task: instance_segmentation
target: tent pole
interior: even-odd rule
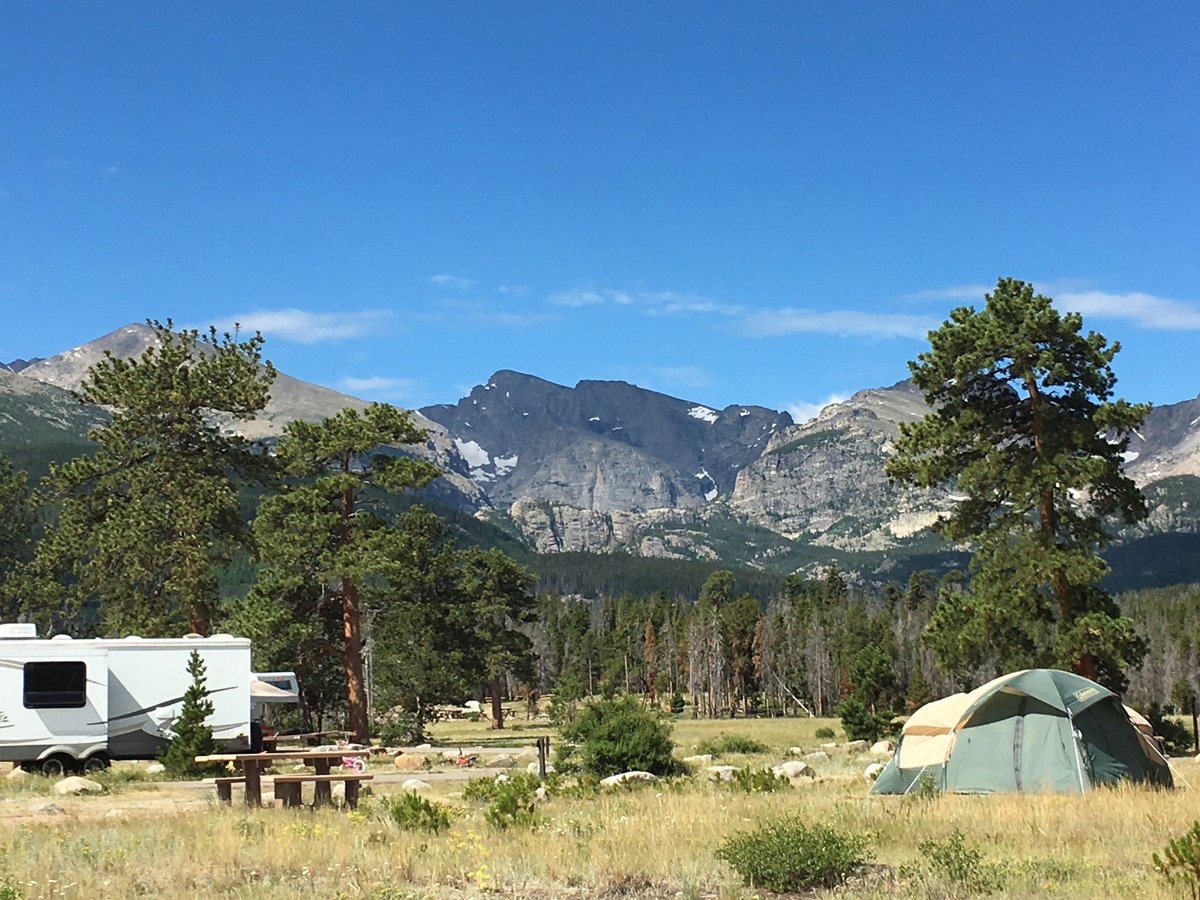
[[[1086,792],[1083,775],[1081,755],[1079,745],[1079,737],[1074,725],[1073,716],[1068,706],[1066,711],[1070,728],[1072,733],[1072,741],[1075,752],[1075,758],[1081,795]]]
[[[917,784],[920,780],[928,766],[928,764],[921,768],[917,775],[910,783],[903,793],[902,796],[906,795],[912,789],[913,785]],[[899,752],[897,748],[897,753]]]

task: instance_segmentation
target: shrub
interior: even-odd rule
[[[681,692],[677,691],[671,695],[669,704],[670,712],[677,715],[683,713],[685,706],[685,700]]]
[[[877,741],[881,736],[892,732],[891,715],[874,712],[869,706],[858,697],[852,694],[841,702],[837,710],[844,731],[850,740],[865,740],[869,742]]]
[[[716,852],[716,856],[730,865],[748,886],[778,892],[802,891],[817,888],[832,888],[844,882],[846,878],[864,863],[868,840],[864,837],[846,834],[822,825],[808,825],[794,818],[788,818],[761,826],[753,831],[740,833],[726,840]]]
[[[926,875],[959,893],[972,894],[986,893],[998,889],[1001,881],[1000,872],[985,863],[982,851],[966,843],[964,834],[956,829],[946,841],[927,839],[920,842],[917,847],[924,858]]]
[[[825,726],[818,728],[815,732],[816,739],[831,740],[837,736],[835,732],[832,728]]]
[[[683,766],[673,758],[673,746],[668,725],[657,712],[646,710],[632,697],[622,696],[591,703],[582,707],[573,721],[562,728],[561,736],[565,746],[559,751],[558,767],[564,771],[575,770],[601,777],[632,770],[647,771],[657,775],[680,774]]]
[[[1154,734],[1164,739],[1165,749],[1172,753],[1182,753],[1188,750],[1193,742],[1193,736],[1190,729],[1172,719],[1165,716],[1159,704],[1151,703],[1148,709],[1146,717],[1153,729]]]
[[[749,793],[766,793],[789,789],[793,786],[787,777],[777,775],[769,768],[756,769],[746,767],[736,770],[733,774],[733,778],[729,785],[733,790]]]
[[[529,778],[515,778],[506,782],[493,782],[495,786],[492,801],[484,813],[485,819],[493,826],[502,830],[515,826],[535,824],[537,819],[535,793],[537,784],[536,780]]]
[[[1153,867],[1170,883],[1187,889],[1194,900],[1200,897],[1200,821],[1195,821],[1189,830],[1179,837],[1169,841],[1163,850],[1161,858],[1158,853],[1152,854]]]
[[[414,792],[408,791],[384,802],[387,818],[401,830],[423,832],[436,834],[448,828],[452,822],[449,807],[428,800]]]
[[[717,755],[739,753],[743,754],[764,753],[769,751],[769,746],[762,742],[746,736],[721,734],[715,738],[702,741],[696,745],[696,751],[701,754]]]

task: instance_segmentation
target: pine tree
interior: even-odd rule
[[[159,759],[170,775],[180,777],[204,773],[209,768],[195,762],[195,757],[213,753],[213,731],[208,721],[214,710],[206,684],[206,667],[198,651],[193,650],[189,656],[187,671],[193,680],[183,696],[181,713],[171,727],[171,741]]]
[[[111,408],[111,418],[88,434],[96,452],[51,468],[39,499],[59,514],[38,545],[35,560],[22,573],[33,604],[26,612],[46,627],[80,631],[79,610],[98,606],[102,632],[112,635],[136,633],[152,636],[178,634],[182,627],[207,634],[218,597],[215,569],[248,544],[248,532],[239,507],[239,479],[262,475],[269,459],[221,425],[251,419],[266,406],[275,372],[270,363],[261,363],[262,335],[243,340],[235,335],[172,330],[171,322],[150,322],[155,342],[136,360],[108,356],[90,369],[78,393],[83,401]]]
[[[930,336],[931,349],[909,365],[915,385],[923,391],[932,411],[916,423],[904,425],[886,471],[895,479],[923,487],[953,487],[966,497],[939,524],[947,539],[974,544],[971,591],[947,611],[955,621],[940,624],[941,608],[933,620],[961,659],[977,653],[984,664],[999,667],[1057,662],[1118,689],[1124,686],[1124,669],[1139,662],[1145,648],[1098,584],[1108,570],[1098,551],[1107,543],[1106,518],[1135,522],[1147,514],[1142,494],[1120,468],[1130,435],[1150,408],[1112,399],[1116,378],[1110,365],[1120,347],[1094,332],[1083,333],[1079,314],[1059,314],[1049,297],[1035,293],[1031,284],[1001,278],[982,310],[960,307]]]

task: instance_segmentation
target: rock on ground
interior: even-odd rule
[[[7,775],[6,778],[12,780],[18,780],[30,778],[34,774],[15,764],[13,768]]]
[[[685,757],[682,761],[686,764],[698,766],[713,764],[714,756],[711,754],[701,754]]]
[[[516,760],[512,755],[506,754],[500,754],[493,757],[483,759],[482,762],[485,766],[496,768],[510,768],[516,765]]]
[[[790,780],[794,780],[802,778],[814,778],[816,774],[812,767],[802,762],[794,760],[789,760],[772,767],[772,771],[776,776],[788,778]]]
[[[871,763],[863,770],[863,776],[869,781],[875,781],[884,770],[885,769],[885,765],[881,763]]]
[[[28,808],[31,813],[40,814],[61,815],[65,814],[65,810],[61,807],[53,803],[34,804]]]
[[[726,765],[716,765],[707,767],[705,771],[711,779],[724,782],[733,781],[737,767]]]
[[[400,772],[412,772],[421,771],[425,766],[426,761],[424,756],[413,754],[403,754],[394,758],[394,765]]]
[[[816,761],[827,760],[830,758],[828,753],[824,751],[820,750],[805,754],[805,759]]]
[[[531,762],[526,767],[527,772],[535,775],[539,774],[539,766],[537,762]],[[555,772],[555,767],[550,763],[546,763],[546,773],[549,774]]]
[[[69,776],[56,783],[53,788],[54,792],[60,796],[71,795],[77,795],[85,793],[102,793],[105,789],[100,783],[78,776]]]
[[[786,755],[796,757],[800,757],[805,755],[805,751],[802,747],[795,746],[788,748]]]
[[[856,741],[850,741],[844,744],[842,748],[845,752],[853,754],[856,753],[864,753],[868,751],[869,745],[865,740],[858,740]]]
[[[601,785],[607,787],[617,786],[625,784],[648,782],[656,780],[656,776],[651,773],[645,771],[633,770],[606,777],[600,781]]]
[[[166,772],[166,766],[158,762],[153,762],[148,765],[145,770],[147,774],[160,774]]]
[[[879,740],[870,747],[870,752],[874,755],[891,756],[895,749],[895,744],[889,740]]]
[[[410,778],[402,782],[401,789],[405,791],[424,791],[431,788],[430,784],[419,779]]]

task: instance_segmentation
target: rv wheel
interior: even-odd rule
[[[38,772],[43,775],[49,777],[60,777],[68,773],[75,765],[75,760],[71,757],[65,754],[56,754],[40,761],[38,765]]]
[[[85,774],[101,772],[109,768],[111,764],[106,754],[101,752],[92,755],[82,762],[82,769]]]

